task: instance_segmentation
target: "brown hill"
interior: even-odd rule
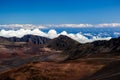
[[[47,45],[47,47],[48,47],[58,50],[63,50],[64,51],[72,49],[78,46],[79,44],[80,46],[80,43],[72,39],[67,36],[63,35],[60,35],[60,36],[51,40]]]
[[[104,41],[95,41],[91,43],[88,43],[82,44],[66,36],[62,35],[52,40],[48,43],[48,47],[49,47],[53,49],[65,51],[64,52],[65,55],[69,55],[69,59],[74,59],[82,57],[94,57],[92,56],[96,57],[94,56],[101,57],[105,57],[109,56],[108,57],[112,56],[116,56],[120,55],[119,52],[120,54],[120,37],[118,38],[114,38],[108,41],[102,40]]]
[[[82,78],[90,75],[94,73],[100,69],[105,65],[103,64],[97,64],[97,65],[93,63],[88,63],[85,61],[81,61],[77,60],[79,61],[72,61],[63,63],[47,62],[38,62],[27,64],[18,68],[16,68],[12,70],[10,70],[6,72],[1,73],[0,76],[0,80],[67,80],[65,79],[70,80],[78,80],[82,79]]]
[[[120,61],[114,61],[112,62],[98,71],[90,77],[89,77],[86,79],[83,80],[120,80]]]

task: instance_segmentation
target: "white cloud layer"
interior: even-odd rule
[[[4,25],[0,25],[0,29],[1,28],[7,29],[6,28],[12,29],[17,28],[29,29],[33,29],[37,28],[41,29],[46,28],[58,28],[58,27],[62,28],[66,27],[67,28],[79,28],[92,27],[97,27],[95,28],[104,27],[120,27],[120,23],[105,23],[101,24],[48,24],[40,25],[26,24],[12,24]]]
[[[46,33],[38,29],[32,29],[34,30],[26,29],[21,29],[17,30],[16,31],[14,30],[1,30],[0,32],[0,36],[9,37],[14,37],[12,36],[21,37],[28,34],[36,35],[50,38],[52,39],[58,37],[60,35],[65,35],[81,43],[91,42],[97,40],[108,40],[112,38],[110,37],[103,38],[101,37],[91,35],[92,37],[93,38],[89,39],[87,37],[80,33],[72,34],[74,33],[67,33],[66,31],[60,32],[62,33],[57,33],[57,31],[53,29],[50,30]]]
[[[91,24],[57,24],[59,25],[54,24],[50,24],[46,26],[51,27],[65,27],[76,28],[80,28],[89,27],[93,27],[93,25]]]
[[[0,28],[11,28],[9,29],[20,28],[27,29],[31,29],[40,28],[38,29],[46,28],[46,26],[40,25],[27,24],[10,24],[6,25],[0,25]]]
[[[14,37],[12,36],[21,37],[25,35],[30,34],[42,36],[47,37],[52,39],[59,36],[60,35],[65,35],[75,40],[76,40],[81,43],[91,42],[97,40],[107,40],[111,39],[111,37],[107,37],[103,38],[99,36],[94,36],[91,34],[86,34],[78,33],[74,34],[72,33],[68,33],[65,31],[64,31],[60,33],[56,33],[58,32],[53,29],[50,30],[46,33],[38,29],[49,28],[86,28],[88,27],[99,28],[103,27],[101,28],[108,27],[120,27],[120,23],[104,23],[102,24],[47,24],[41,25],[25,24],[12,24],[4,25],[0,25],[0,36],[9,37]],[[113,34],[115,34],[115,35],[119,36],[120,34],[120,33],[117,32]],[[89,39],[88,37],[85,36],[89,36],[93,38]],[[8,29],[10,30],[7,30]]]
[[[109,23],[105,23],[103,24],[98,24],[95,26],[102,27],[120,27],[120,23],[111,23],[107,24]]]

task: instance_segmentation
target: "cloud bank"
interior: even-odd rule
[[[91,27],[95,28],[99,28],[103,27],[101,28],[108,27],[120,27],[120,23],[104,23],[100,24],[45,24],[41,25],[27,24],[10,24],[4,25],[0,25],[0,28],[5,29],[9,28],[10,29],[17,29],[15,28],[21,29],[19,28],[28,29],[33,29],[37,28],[41,29],[46,28],[59,28],[57,27],[62,28],[84,28]]]
[[[16,28],[20,29],[18,28],[28,29],[32,29],[39,28],[40,29],[45,28],[47,27],[43,25],[39,25],[27,24],[10,24],[6,25],[7,24],[4,25],[0,25],[0,28],[5,29],[7,28],[12,29]]]
[[[95,26],[102,27],[120,27],[120,23],[111,23],[107,24],[109,23],[105,23],[103,24],[98,24]]]
[[[20,29],[18,30],[1,30],[0,32],[0,36],[9,37],[14,37],[12,36],[21,37],[28,34],[36,35],[50,38],[52,39],[58,37],[60,35],[65,35],[81,43],[92,42],[92,41],[101,40],[108,40],[112,38],[110,37],[105,37],[103,38],[98,36],[94,36],[90,34],[85,34],[88,35],[89,35],[93,38],[89,39],[84,35],[81,33],[72,34],[74,33],[67,33],[66,31],[60,32],[62,33],[57,33],[57,31],[53,29],[50,30],[46,33],[38,29],[32,29],[34,30],[26,29]]]
[[[99,36],[95,36],[89,33],[69,33],[65,31],[63,31],[60,33],[58,33],[55,29],[54,31],[54,28],[103,28],[109,27],[113,28],[116,27],[120,27],[120,23],[105,23],[101,24],[47,24],[41,25],[25,24],[12,24],[4,25],[0,25],[0,36],[9,37],[14,37],[12,36],[21,37],[28,34],[37,35],[50,38],[52,39],[58,37],[60,35],[65,35],[81,43],[92,42],[92,41],[101,40],[108,40],[112,38],[110,37],[101,37],[98,35]],[[47,31],[49,32],[44,32],[39,29],[46,29],[44,28],[49,28],[51,29],[52,30]],[[115,31],[114,35],[119,36],[120,34],[120,33],[116,32]],[[91,37],[92,38],[88,38],[87,36]],[[53,29],[52,29],[51,28],[53,28]]]

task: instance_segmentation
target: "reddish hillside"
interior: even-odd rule
[[[28,64],[18,68],[5,72],[1,74],[0,75],[0,80],[67,80],[65,79],[70,80],[79,80],[84,77],[88,76],[94,73],[103,67],[103,64],[96,65],[96,64],[87,63],[83,61],[82,62],[80,61],[76,62],[78,61],[72,61],[70,62],[63,63],[47,62],[39,62]]]
[[[101,69],[94,74],[90,77],[89,77],[86,79],[83,80],[120,80],[120,61],[114,61],[112,62]]]

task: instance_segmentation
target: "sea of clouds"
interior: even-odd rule
[[[120,23],[104,23],[100,24],[43,24],[39,25],[29,24],[4,24],[0,25],[0,28],[12,28],[10,29],[14,28],[18,28],[31,29],[39,28],[39,29],[51,27],[52,28],[56,28],[57,27],[58,28],[59,27],[63,28],[61,27],[65,27],[69,28],[67,27],[72,28],[82,28],[91,27],[95,28],[106,27],[120,27]]]
[[[108,40],[112,38],[110,37],[105,37],[103,38],[104,37],[94,36],[90,34],[85,34],[90,36],[93,38],[90,39],[81,33],[75,33],[77,34],[73,33],[68,33],[65,31],[60,32],[62,33],[57,33],[57,31],[53,29],[49,30],[47,33],[42,31],[38,29],[32,29],[34,30],[26,29],[20,29],[18,30],[1,30],[0,32],[0,36],[9,37],[13,37],[14,36],[19,37],[23,37],[25,35],[29,34],[41,36],[51,38],[52,39],[58,37],[60,35],[65,35],[81,43],[92,42],[92,41],[101,40]]]
[[[103,27],[101,28],[110,27],[120,27],[120,23],[106,23],[102,24],[56,24],[58,25],[54,24],[49,24],[41,25],[25,24],[14,24],[0,25],[0,36],[8,37],[12,37],[14,36],[19,37],[23,37],[25,35],[29,34],[41,36],[50,38],[52,39],[58,37],[60,35],[65,35],[81,43],[92,42],[92,41],[101,40],[110,40],[112,37],[111,36],[103,37],[97,35],[93,35],[89,33],[88,34],[84,33],[79,33],[81,32],[75,33],[68,33],[67,31],[63,31],[58,33],[54,28],[99,28]],[[49,28],[49,31],[48,32],[44,32],[40,29],[47,29],[45,28]],[[115,35],[120,35],[120,33],[116,32],[115,31]],[[88,36],[92,37],[90,38],[86,37]]]

